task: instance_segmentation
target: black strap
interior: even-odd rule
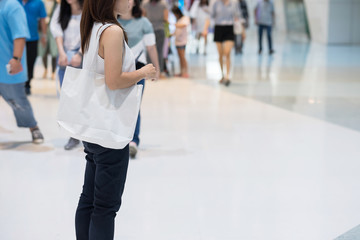
[[[136,57],[135,62],[136,64],[138,61],[138,60],[142,54],[144,50],[141,50],[140,54]]]

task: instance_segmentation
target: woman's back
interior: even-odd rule
[[[103,25],[102,23],[94,23],[90,37],[89,46],[87,50],[84,54],[83,64],[83,68],[91,70],[94,69],[96,73],[104,75],[104,59],[99,56],[98,52],[99,46],[99,42],[101,35],[105,29],[115,24],[107,24]],[[130,72],[135,71],[135,60],[134,56],[132,52],[124,40],[124,47],[122,67],[122,72]]]

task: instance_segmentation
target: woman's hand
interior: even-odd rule
[[[157,75],[157,72],[154,66],[152,65],[154,64],[148,64],[141,68],[141,69],[145,77],[145,79],[148,79],[155,80]]]
[[[67,56],[65,53],[59,53],[59,57],[58,62],[59,66],[60,66],[64,67],[68,65]]]
[[[78,53],[76,54],[72,57],[70,62],[70,66],[77,67],[79,67],[81,64],[82,60],[82,56]]]
[[[206,37],[208,33],[208,30],[206,29],[205,28],[201,34],[203,37]]]

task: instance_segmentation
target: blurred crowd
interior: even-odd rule
[[[246,0],[179,0],[130,0],[131,11],[126,15],[118,16],[118,21],[123,27],[128,37],[128,44],[136,58],[136,67],[139,69],[148,63],[152,63],[157,71],[156,79],[165,79],[171,77],[190,78],[188,67],[186,50],[188,43],[188,36],[193,36],[197,40],[196,53],[207,55],[208,34],[212,35],[217,48],[222,76],[218,83],[230,86],[231,53],[234,48],[236,54],[242,54],[246,37],[246,30],[249,26],[249,10]],[[67,65],[81,68],[83,55],[81,47],[80,30],[80,25],[84,0],[0,0],[0,39],[1,53],[0,57],[1,65],[6,67],[0,67],[0,94],[13,109],[18,127],[26,127],[30,129],[34,143],[42,143],[44,138],[37,124],[27,95],[31,95],[31,81],[34,76],[34,67],[37,56],[41,57],[44,67],[43,78],[58,79],[61,87]],[[262,35],[265,30],[267,34],[269,54],[273,54],[272,39],[272,27],[275,21],[275,15],[274,4],[269,0],[258,0],[254,13],[254,21],[258,26],[259,54],[263,52],[262,41]],[[130,144],[130,156],[135,157],[139,143],[140,125],[141,118],[139,114],[133,141]],[[171,55],[179,57],[179,71],[175,73],[170,60]],[[69,151],[81,142],[71,137],[64,148]],[[145,80],[138,83],[144,85]]]

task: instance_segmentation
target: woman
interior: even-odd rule
[[[219,56],[219,60],[222,76],[220,83],[225,84],[225,86],[229,86],[230,82],[229,75],[230,75],[231,59],[231,51],[234,45],[234,31],[233,29],[234,21],[240,19],[240,14],[239,9],[236,2],[232,2],[231,0],[217,0],[214,4],[211,13],[211,17],[215,20],[214,39],[215,40]],[[226,68],[226,74],[224,74],[223,65],[224,58],[225,58]]]
[[[66,66],[81,67],[82,58],[82,54],[80,48],[80,32],[79,34],[81,16],[82,10],[83,0],[61,0],[61,4],[55,10],[52,19],[50,23],[50,29],[56,41],[57,46],[59,55],[58,62],[59,69],[58,74],[60,82],[60,87],[62,84],[65,72]],[[67,143],[64,147],[65,150],[70,150],[74,148],[79,145],[80,141],[74,138],[70,138]]]
[[[175,36],[175,43],[177,51],[179,57],[180,67],[180,74],[176,75],[176,76],[184,78],[189,78],[188,69],[187,65],[188,66],[185,54],[185,51],[187,43],[187,28],[190,23],[190,21],[189,17],[183,15],[183,14],[180,8],[176,6],[172,7],[172,12],[175,16],[177,20],[176,24],[175,25],[176,29],[174,34]]]
[[[154,29],[156,40],[156,44],[158,55],[161,73],[165,72],[164,71],[164,63],[163,50],[165,38],[165,30],[164,32],[165,23],[169,23],[168,20],[168,16],[169,12],[165,3],[164,3],[159,0],[149,0],[151,1],[145,3],[143,6],[143,15],[148,18],[151,23],[152,23]]]
[[[151,63],[140,69],[135,71],[135,58],[130,49],[126,43],[127,37],[121,26],[117,20],[117,16],[128,13],[129,5],[128,0],[87,0],[84,4],[80,28],[81,36],[81,48],[84,53],[83,69],[90,69],[94,60],[97,68],[91,70],[97,73],[105,76],[105,82],[109,90],[128,88],[136,84],[142,79],[154,79],[156,75],[156,70]],[[122,149],[114,149],[106,148],[96,144],[84,142],[87,163],[83,188],[78,205],[75,222],[76,232],[76,236],[78,240],[98,239],[105,240],[112,240],[114,236],[114,221],[116,214],[120,207],[121,203],[121,197],[124,189],[129,159],[129,145]],[[87,58],[88,50],[97,49],[97,53],[95,59]]]
[[[156,47],[155,36],[152,26],[148,19],[142,16],[142,11],[140,7],[140,0],[129,0],[130,10],[125,14],[121,15],[118,19],[119,23],[123,26],[126,32],[128,39],[128,44],[136,58],[136,69],[139,69],[146,65],[147,61],[146,56],[146,51],[149,56],[157,71],[156,78],[159,78],[160,72],[159,64],[158,55]],[[141,118],[139,113],[136,125],[136,127],[133,139],[130,143],[130,157],[135,158],[140,141],[139,136],[140,130],[140,126]],[[142,84],[144,87],[145,81],[143,78],[138,84]]]
[[[204,55],[206,55],[207,38],[208,30],[210,23],[210,15],[209,4],[208,0],[200,0],[194,14],[195,24],[196,37],[198,40],[198,44],[197,48],[196,53],[199,53],[200,38],[203,37],[204,39]]]

